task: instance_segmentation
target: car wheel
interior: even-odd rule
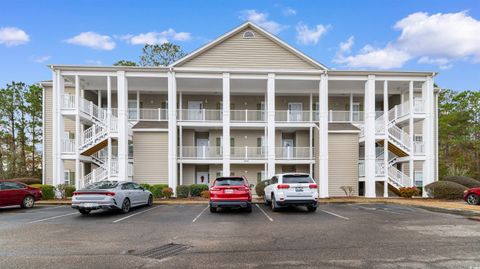
[[[310,212],[315,212],[317,209],[317,207],[315,206],[307,206],[307,210]]]
[[[276,202],[275,197],[276,196],[272,195],[271,202],[271,209],[274,213],[275,212],[279,210],[279,207],[277,203]]]
[[[151,195],[149,195],[148,202],[147,204],[149,207],[153,205],[153,196]]]
[[[32,208],[34,206],[35,200],[33,196],[27,195],[29,196],[24,197],[23,202],[22,200],[21,207],[24,208]]]
[[[92,210],[86,209],[81,209],[83,208],[79,209],[79,212],[83,215],[88,215],[91,211]]]
[[[123,202],[122,207],[121,209],[122,213],[128,213],[130,210],[130,205],[131,207],[130,200],[127,198],[125,198]]]
[[[217,208],[212,206],[209,207],[211,213],[216,213],[217,212]]]
[[[480,203],[480,199],[478,195],[472,193],[467,196],[467,203],[471,205],[478,205]]]
[[[251,213],[252,211],[252,205],[250,204],[248,204],[246,208],[245,207],[245,211],[248,213]]]

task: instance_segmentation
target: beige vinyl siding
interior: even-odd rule
[[[345,196],[345,193],[339,188],[342,186],[351,186],[355,189],[353,195],[358,195],[358,133],[330,133],[329,136],[329,196]]]
[[[154,184],[168,184],[168,132],[135,132],[133,137],[134,151],[134,178],[135,182]]]
[[[265,36],[249,28],[247,28],[213,47],[179,66],[186,67],[226,67],[247,68],[251,67],[256,68],[274,68],[309,69],[317,69],[317,68],[271,40]],[[246,30],[250,30],[254,32],[256,38],[248,39],[244,39],[243,34]]]
[[[183,171],[182,169],[183,177],[183,185],[190,185],[194,183],[195,177],[195,165],[191,164],[183,164]]]

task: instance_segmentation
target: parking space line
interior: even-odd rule
[[[321,210],[321,211],[326,213],[337,217],[340,218],[347,220],[349,220],[349,218],[347,217],[342,216],[332,212],[324,210]]]
[[[209,208],[209,205],[201,211],[192,221],[192,223],[195,223],[198,218]]]
[[[59,218],[72,215],[76,214],[80,214],[78,212],[74,212],[74,213],[65,214],[51,217],[43,219],[36,220],[34,221],[28,222],[28,224],[36,223],[45,221]]]
[[[257,204],[255,204],[258,209],[264,214],[266,218],[272,222],[274,221],[261,207]]]
[[[150,211],[159,207],[160,206],[155,206],[146,210],[141,211],[127,216],[116,220],[111,223],[117,223],[124,220],[140,214],[144,213],[148,211]]]

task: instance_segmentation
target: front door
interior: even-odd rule
[[[293,144],[293,139],[283,139],[283,157],[287,159],[291,159],[293,156],[293,148],[294,142]]]
[[[188,101],[188,120],[202,120],[202,113],[203,105],[202,101]]]
[[[202,158],[206,158],[208,155],[208,139],[202,138],[197,138],[197,157]]]
[[[355,121],[360,121],[360,103],[352,103],[352,121],[357,122]]]
[[[195,183],[198,184],[209,184],[209,173],[207,172],[198,171],[196,172],[196,176]]]
[[[298,121],[302,121],[302,103],[289,103],[288,105],[289,121],[298,122]]]

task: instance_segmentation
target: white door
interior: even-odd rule
[[[293,139],[283,139],[283,152],[284,158],[289,159],[293,158],[293,148],[294,142],[293,144]]]
[[[200,138],[198,138],[197,141],[197,157],[201,158],[205,158],[208,157],[208,139]]]
[[[128,100],[128,115],[129,119],[137,120],[137,101],[135,100]]]
[[[297,122],[303,120],[302,117],[302,103],[288,103],[289,122],[290,121]]]
[[[360,103],[352,103],[352,121],[360,121]]]
[[[202,120],[202,113],[203,105],[202,101],[188,101],[188,120]]]
[[[196,176],[195,183],[198,184],[209,184],[209,173],[207,172],[203,172],[197,171]]]

